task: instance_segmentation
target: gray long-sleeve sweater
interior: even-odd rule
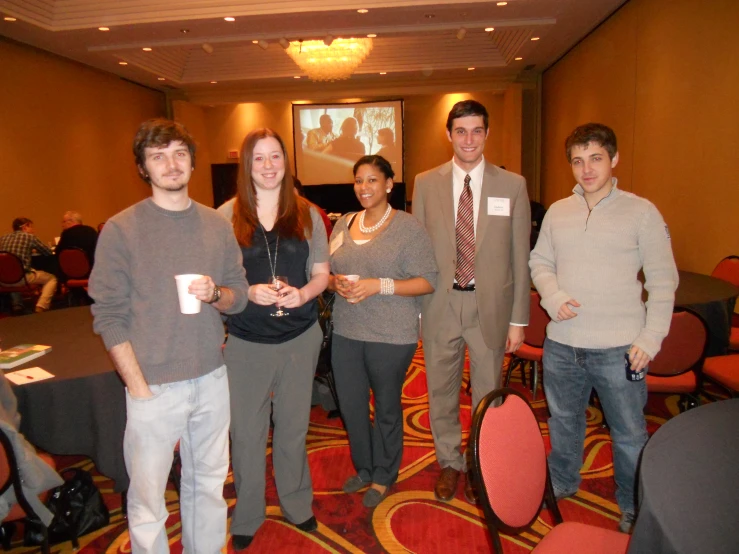
[[[579,184],[573,190],[574,194],[553,204],[546,214],[536,246],[532,252],[529,263],[533,281],[542,298],[542,305],[552,319],[547,328],[547,335],[551,340],[574,347],[601,349],[634,344],[654,359],[669,329],[678,279],[668,228],[656,207],[648,200],[618,189],[614,180],[613,190],[590,211]],[[559,322],[555,321],[559,307],[571,297],[580,303],[576,317]],[[642,301],[642,284],[637,277],[643,268],[648,299],[645,307]]]
[[[150,197],[130,207],[109,220],[100,236],[96,250],[96,262],[90,278],[89,294],[96,301],[92,308],[95,332],[101,335],[108,350],[118,344],[130,341],[147,384],[160,384],[198,378],[223,365],[221,349],[224,335],[219,311],[204,302],[200,314],[184,315],[180,313],[174,275],[193,273],[210,276],[216,284],[228,287],[236,298],[228,313],[240,313],[247,304],[248,285],[242,263],[242,256],[229,223],[213,210],[195,202],[183,211],[170,211],[157,206]]]

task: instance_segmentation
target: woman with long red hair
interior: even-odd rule
[[[275,480],[282,514],[301,531],[314,531],[318,526],[312,510],[313,493],[305,446],[309,419],[312,387],[322,336],[317,320],[316,298],[327,286],[329,274],[327,237],[321,217],[310,203],[296,194],[283,140],[273,130],[264,128],[249,132],[242,145],[237,193],[233,207],[232,221],[237,241],[241,247],[249,288],[249,302],[244,311],[228,319],[229,336],[224,353],[230,378],[232,460],[237,499],[231,522],[232,546],[236,551],[248,547],[266,515],[265,488],[266,447],[271,415],[274,425],[272,451]]]

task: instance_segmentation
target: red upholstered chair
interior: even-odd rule
[[[85,251],[79,248],[74,247],[62,249],[59,253],[59,267],[61,271],[67,278],[65,285],[71,291],[75,290],[87,292],[89,276],[91,271],[91,264]],[[72,303],[72,294],[68,297],[70,306]]]
[[[521,369],[522,383],[526,386],[526,379],[525,375],[526,365],[530,366],[530,380],[532,384],[533,401],[536,399],[538,385],[539,365],[542,361],[543,349],[543,344],[546,337],[546,327],[550,320],[546,311],[540,305],[541,297],[536,291],[531,291],[529,324],[526,329],[524,342],[517,352],[512,355],[504,386],[508,387],[512,373],[517,366]]]
[[[42,548],[43,554],[49,554],[48,529],[43,525],[26,498],[23,491],[21,477],[15,455],[10,440],[4,431],[0,428],[0,495],[6,492],[9,488],[13,487],[17,502],[3,520],[3,546],[5,550],[9,550],[9,544],[12,534],[11,529],[15,526],[5,526],[28,517],[35,520],[44,537]],[[44,453],[40,453],[39,457],[50,466],[55,469],[55,464],[52,458]],[[45,503],[49,492],[48,490],[39,497]]]
[[[733,397],[739,397],[739,353],[734,355],[710,357],[706,358],[703,365],[703,377],[717,385],[728,392]]]
[[[649,365],[647,377],[647,389],[651,393],[681,394],[679,407],[681,412],[700,404],[699,393],[703,363],[707,346],[708,330],[705,322],[696,312],[678,307],[673,313],[669,333],[662,343],[661,350]]]
[[[555,500],[550,479],[544,443],[537,420],[525,397],[513,389],[504,388],[489,393],[480,403],[473,417],[471,438],[474,478],[495,552],[503,553],[499,531],[516,534],[531,526],[538,516],[545,498],[557,525],[543,538],[534,550],[538,553],[554,552],[571,554],[596,552],[603,553],[626,553],[629,535],[579,523],[564,523]],[[500,407],[493,407],[493,403],[500,398],[504,399]]]
[[[28,283],[22,261],[14,254],[4,251],[0,251],[0,293],[8,293],[37,294],[42,285]]]
[[[724,280],[731,283],[735,286],[739,287],[739,256],[732,255],[725,258],[715,267],[711,275],[716,278]],[[739,314],[734,313],[732,316],[732,324],[729,345],[730,350],[739,351]]]

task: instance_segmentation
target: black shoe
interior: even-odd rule
[[[232,548],[235,550],[241,550],[245,549],[250,546],[253,540],[254,536],[252,535],[232,535]]]
[[[304,532],[312,532],[317,530],[318,526],[315,516],[310,516],[312,517],[302,523],[294,524],[297,529]]]

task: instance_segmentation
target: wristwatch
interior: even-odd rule
[[[212,304],[219,301],[221,297],[222,293],[221,287],[215,284],[212,298],[208,303],[208,304]]]

